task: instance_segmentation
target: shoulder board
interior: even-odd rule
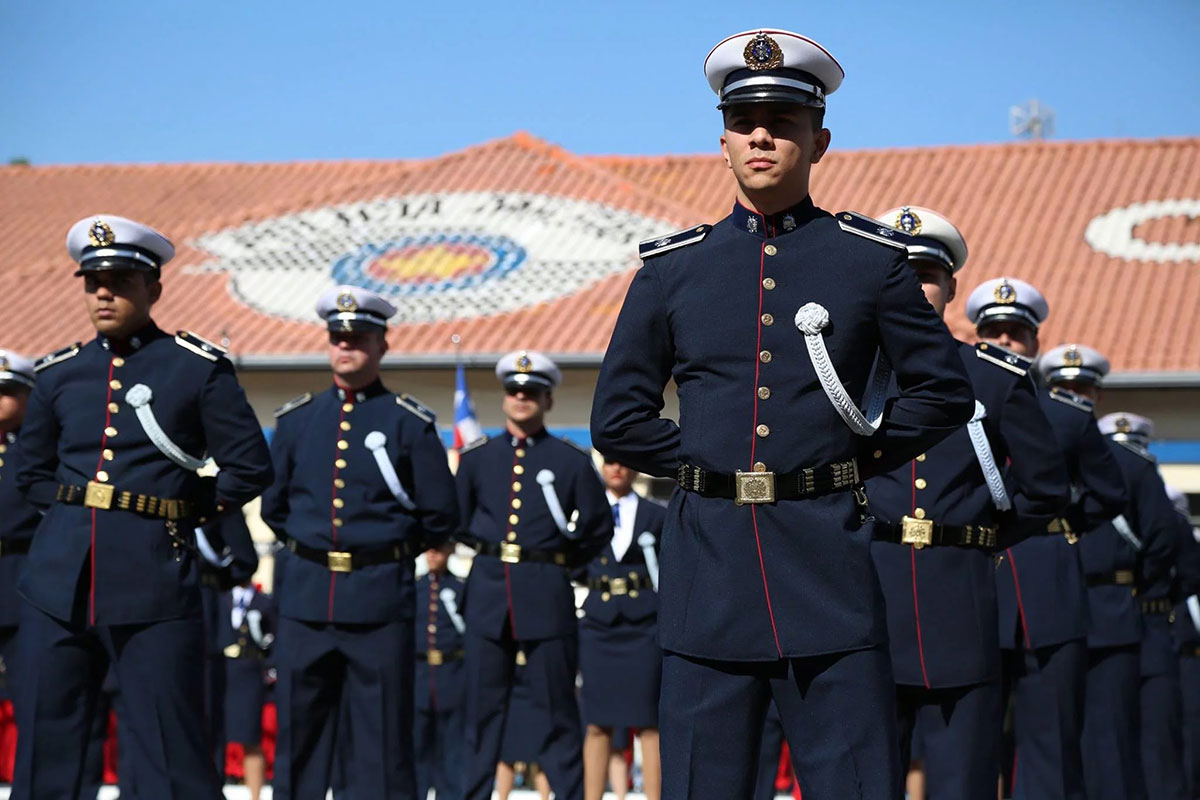
[[[639,256],[643,260],[702,241],[711,229],[711,225],[703,224],[672,233],[665,236],[648,239],[639,243]]]
[[[182,330],[177,332],[175,343],[199,355],[212,361],[216,361],[225,355],[227,351],[218,345],[194,333]]]
[[[580,444],[565,436],[560,436],[559,439],[589,458],[590,459],[592,455],[591,449]]]
[[[905,231],[889,226],[879,221],[851,211],[841,211],[836,216],[836,220],[843,231],[863,237],[884,245],[898,249],[905,249],[913,237]]]
[[[434,412],[418,400],[410,395],[406,394],[401,394],[396,397],[396,401],[398,405],[404,408],[427,423],[434,423],[436,419]]]
[[[40,372],[46,368],[76,356],[80,352],[82,345],[81,341],[47,355],[39,359],[34,366],[35,372]]]
[[[311,401],[313,397],[311,393],[305,393],[290,400],[286,403],[278,408],[274,412],[274,417],[279,418],[292,411],[306,404]]]
[[[480,447],[489,441],[489,437],[486,435],[482,435],[477,439],[463,446],[459,451],[460,456],[464,454]]]
[[[1057,387],[1052,387],[1049,394],[1052,399],[1073,407],[1090,414],[1094,413],[1094,403],[1089,399],[1073,392]]]
[[[1033,362],[1027,358],[998,345],[983,342],[977,344],[975,348],[977,357],[1002,368],[1021,376],[1027,375]]]
[[[1155,456],[1149,452],[1149,450],[1127,442],[1121,441],[1115,441],[1118,445],[1153,464],[1157,463]]]

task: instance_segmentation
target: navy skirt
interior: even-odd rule
[[[622,620],[610,626],[601,624],[584,616],[580,623],[580,668],[582,676],[581,708],[584,723],[604,727],[658,728],[658,704],[661,684],[662,652],[658,643],[656,617],[634,623]]]
[[[249,658],[225,658],[226,673],[225,718],[225,741],[246,745],[260,745],[262,738],[262,713],[266,692],[264,681],[264,661]]]

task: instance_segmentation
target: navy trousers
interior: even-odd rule
[[[1140,653],[1139,644],[1124,647],[1098,648],[1088,650],[1082,749],[1087,800],[1143,800],[1147,798],[1140,753],[1140,718],[1139,709]]]
[[[920,724],[927,795],[932,800],[959,798],[986,798],[995,794],[999,775],[1003,716],[1001,700],[1002,690],[999,680],[963,687],[936,689],[903,685],[897,687],[897,724],[899,735],[901,763],[908,765],[911,760],[913,730]]]
[[[1184,800],[1188,797],[1183,761],[1182,701],[1179,672],[1171,671],[1165,674],[1142,678],[1139,695],[1141,728],[1141,754],[1147,795],[1154,800]]]
[[[526,654],[525,678],[530,689],[532,705],[547,722],[538,761],[546,775],[557,798],[561,800],[582,800],[582,725],[575,690],[578,653],[577,636],[573,634],[558,638],[518,643],[508,638],[496,640],[472,634],[468,628],[465,645],[466,697],[466,744],[469,759],[465,795],[469,800],[491,800],[496,767],[499,758],[518,648]]]
[[[1086,640],[1079,639],[1057,645],[1031,650],[1006,650],[1002,652],[1006,696],[1012,703],[1016,753],[1012,795],[1015,800],[1084,800],[1086,796],[1083,774],[1081,744],[1087,663]]]
[[[1181,687],[1183,716],[1183,726],[1185,750],[1185,766],[1189,790],[1188,798],[1200,799],[1200,658],[1188,652],[1180,658]]]
[[[101,686],[110,662],[113,666],[122,696],[123,725],[120,746],[134,764],[138,797],[168,800],[213,800],[221,795],[205,738],[203,704],[203,628],[199,617],[132,625],[94,627],[57,620],[27,603],[22,608],[18,662],[20,666],[22,701],[16,705],[19,732],[13,800],[66,800],[80,793],[87,743]]]
[[[776,704],[772,701],[769,705],[764,725],[757,776],[754,795],[754,800],[773,800],[776,795],[775,783],[778,772],[784,738],[782,722]]]
[[[278,735],[273,796],[278,800],[306,800],[323,797],[330,786],[334,753],[347,758],[346,771],[351,780],[345,796],[378,800],[413,800],[416,796],[413,754],[413,686],[414,636],[412,620],[375,624],[306,623],[281,616],[276,641]],[[347,733],[338,722],[344,718],[355,746],[345,749],[338,744]],[[345,702],[345,717],[340,711]]]
[[[420,709],[415,712],[415,752],[417,797],[421,800],[426,798],[430,789],[435,789],[437,800],[463,800],[462,780],[464,767],[463,750],[463,713],[461,707],[449,710]]]
[[[895,712],[895,688],[888,650],[884,647],[815,657],[767,662],[735,662],[695,659],[667,651],[664,658],[660,719],[663,777],[663,800],[727,800],[754,796],[765,717],[772,697],[776,702],[804,800],[901,800],[903,793]]]

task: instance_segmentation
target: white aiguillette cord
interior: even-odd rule
[[[569,527],[567,518],[554,488],[555,476],[550,469],[541,469],[536,476],[536,481],[542,488],[544,498],[557,527],[564,536],[571,536],[572,532]]]
[[[821,386],[837,412],[854,433],[861,436],[872,436],[879,426],[891,369],[885,358],[880,354],[875,363],[871,383],[871,393],[867,403],[870,419],[858,408],[850,398],[838,376],[825,345],[822,332],[831,320],[827,309],[818,303],[810,302],[801,307],[795,315],[795,325],[804,336],[809,355]]]
[[[169,459],[185,469],[193,471],[201,469],[209,462],[189,455],[173,442],[159,424],[150,405],[153,397],[152,390],[147,385],[139,383],[131,387],[125,394],[125,400],[135,411],[137,418],[154,446]]]
[[[407,510],[412,511],[416,509],[416,505],[402,486],[394,466],[389,459],[386,449],[386,435],[379,431],[372,431],[365,436],[364,444],[373,454],[379,470],[389,490],[400,504]]]
[[[654,549],[656,539],[653,533],[645,531],[638,536],[637,542],[643,553],[644,558],[654,591],[658,592],[659,578],[659,567],[657,555]]]
[[[1006,511],[1012,508],[1012,504],[1007,494],[1003,479],[994,457],[982,421],[986,416],[986,407],[976,399],[974,416],[967,425],[967,430],[979,464],[995,506],[999,511]]]
[[[445,607],[455,629],[460,635],[465,633],[465,622],[458,610],[455,593],[453,589],[449,587],[441,588],[438,596]]]

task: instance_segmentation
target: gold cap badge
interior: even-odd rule
[[[997,303],[1004,304],[1012,304],[1016,302],[1017,298],[1016,288],[1005,279],[1004,279],[995,287],[993,295]]]
[[[340,311],[347,312],[352,312],[357,310],[358,306],[356,301],[352,293],[347,291],[339,294],[336,300],[337,307]]]
[[[1127,417],[1121,416],[1115,422],[1115,427],[1117,432],[1127,434],[1132,432],[1132,426]]]
[[[519,373],[529,373],[532,369],[532,361],[526,352],[522,351],[518,356],[516,360],[516,368]]]
[[[94,247],[106,247],[112,244],[115,240],[114,234],[110,226],[101,219],[96,219],[93,223],[89,230],[89,238],[90,244]]]
[[[1065,351],[1063,358],[1063,362],[1066,367],[1080,367],[1083,363],[1083,358],[1076,346],[1072,345]]]
[[[922,222],[919,216],[907,206],[903,206],[898,213],[894,226],[912,235],[918,235],[922,228]]]
[[[782,64],[783,59],[781,47],[774,39],[763,32],[759,32],[746,46],[743,52],[744,61],[747,67],[755,71],[767,69],[778,69]]]

